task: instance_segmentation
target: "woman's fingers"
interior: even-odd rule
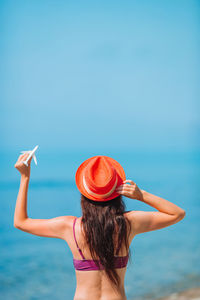
[[[18,164],[22,161],[23,161],[24,157],[24,154],[21,154],[18,158],[17,162],[15,163]]]
[[[130,182],[132,185],[135,184],[132,180],[126,180],[122,182],[126,183],[124,182]]]
[[[23,161],[26,156],[26,152],[25,154],[21,154],[19,157],[17,162],[19,163]]]
[[[123,186],[119,186],[119,187],[115,189],[117,190],[132,190],[132,186],[131,188],[130,185],[124,185]]]
[[[132,190],[131,189],[127,187],[122,187],[124,188],[120,188],[116,189],[117,194],[118,193],[126,196],[131,194],[132,192]]]
[[[25,154],[21,154],[18,159],[15,165],[16,165],[20,164],[27,159],[29,154],[27,153],[23,153]],[[30,164],[32,157],[31,157],[28,162],[28,164]]]
[[[128,184],[124,183],[120,185],[116,188],[118,189],[119,188],[127,187],[130,188],[134,187],[132,186],[136,184],[135,183],[131,184]],[[132,182],[133,182],[133,181],[132,180]]]
[[[126,180],[122,182],[124,183],[120,185],[119,185],[116,190],[124,188],[132,189],[134,185],[135,186],[137,185],[131,180]],[[127,184],[124,182],[129,182],[130,184],[127,183]]]
[[[116,188],[116,192],[123,195],[128,197],[130,198],[137,199],[138,195],[138,190],[139,190],[136,184],[137,183],[135,183],[131,180],[125,180],[124,179],[123,184],[122,184]]]
[[[117,193],[125,196],[131,196],[132,191],[131,193],[131,191],[121,190],[122,191],[117,191]]]
[[[124,190],[117,190],[117,194],[118,193],[125,196],[130,197],[132,192],[131,190],[126,190],[122,189]]]

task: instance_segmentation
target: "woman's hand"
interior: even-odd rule
[[[117,193],[121,194],[129,198],[133,199],[142,200],[143,198],[142,192],[135,183],[131,180],[125,180],[124,183],[116,188]],[[125,184],[125,182],[130,182],[130,184]]]
[[[32,158],[32,156],[29,160],[28,163],[28,167],[23,163],[27,158],[29,154],[27,153],[20,155],[15,165],[13,166],[20,172],[21,176],[29,178],[30,176],[30,166]]]

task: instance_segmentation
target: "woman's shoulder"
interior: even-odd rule
[[[75,219],[78,219],[78,217],[70,215],[66,215],[64,216],[63,217],[63,221],[65,224],[67,228],[71,228],[72,225]]]
[[[137,211],[135,210],[130,210],[123,213],[123,214],[128,223],[131,225],[132,228],[135,223],[135,214],[137,214]]]

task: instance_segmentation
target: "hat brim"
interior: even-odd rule
[[[93,156],[95,157],[91,157],[85,160],[78,168],[75,175],[75,179],[77,187],[81,194],[90,199],[96,201],[107,201],[119,196],[120,194],[115,191],[108,197],[103,199],[95,197],[89,194],[88,193],[84,187],[83,182],[83,171],[87,165],[90,161],[92,159],[97,156]],[[118,179],[117,185],[116,188],[123,183],[124,180],[126,180],[126,176],[123,168],[117,161],[110,157],[106,156],[105,156],[111,163],[115,168],[117,173]]]

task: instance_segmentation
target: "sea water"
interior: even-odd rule
[[[121,152],[105,150],[100,152],[70,152],[64,151],[47,154],[38,152],[37,158],[39,163],[36,167],[32,160],[31,173],[28,194],[28,216],[37,219],[45,219],[65,215],[81,216],[80,195],[75,183],[75,172],[79,165],[86,159],[92,156],[101,154],[113,157],[124,167],[127,179],[131,179],[142,189],[166,199],[178,205],[186,211],[186,217],[177,224],[155,231],[147,232],[136,236],[133,240],[131,246],[132,260],[128,263],[125,281],[125,291],[128,299],[155,299],[160,296],[189,287],[200,285],[200,209],[199,180],[200,160],[198,151],[169,151],[165,152],[153,151],[137,151]],[[0,298],[8,300],[38,300],[73,299],[76,286],[76,281],[71,252],[66,242],[60,239],[36,236],[19,230],[13,226],[14,212],[20,181],[20,176],[14,166],[19,154],[13,151],[0,154],[1,171],[0,176]],[[122,197],[126,205],[126,210],[136,210],[155,211],[154,208],[137,200]]]

